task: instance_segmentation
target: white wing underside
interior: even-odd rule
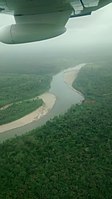
[[[21,43],[37,41],[54,37],[59,35],[66,31],[65,26],[70,16],[71,17],[77,17],[86,15],[90,15],[92,11],[94,11],[112,2],[112,0],[0,0],[0,13],[8,13],[13,14],[15,18],[16,24],[11,25],[1,30],[0,35],[0,40],[5,43],[9,43],[9,44],[13,43],[18,44],[16,43]]]

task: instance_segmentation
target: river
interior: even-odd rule
[[[21,135],[30,131],[31,130],[44,124],[49,120],[53,118],[55,116],[59,116],[57,115],[63,114],[72,106],[70,105],[80,104],[84,99],[83,95],[76,90],[72,88],[72,86],[65,81],[65,73],[75,70],[75,71],[77,75],[77,71],[80,70],[81,67],[85,65],[86,64],[81,64],[77,66],[76,66],[73,68],[65,69],[67,70],[62,71],[54,76],[53,77],[51,84],[51,86],[49,92],[55,95],[56,99],[55,105],[53,107],[47,114],[37,121],[34,121],[30,123],[16,129],[13,129],[6,132],[0,134],[0,141],[2,142],[7,139],[14,137],[18,135]]]

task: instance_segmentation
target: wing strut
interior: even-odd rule
[[[80,0],[81,3],[83,7],[83,10],[85,8],[84,4],[82,0]]]

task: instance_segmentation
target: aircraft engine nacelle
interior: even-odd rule
[[[10,25],[5,27],[0,30],[0,41],[7,44],[15,44],[31,42],[43,40],[58,36],[66,31],[66,28],[62,26],[59,26],[51,24],[37,24],[33,23],[35,24],[16,24]]]

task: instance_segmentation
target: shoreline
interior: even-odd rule
[[[83,67],[87,64],[85,62],[84,64],[80,64],[75,67],[71,68],[70,68],[66,71],[64,73],[64,81],[67,85],[71,87],[71,89],[78,93],[79,94],[84,98],[83,94],[79,91],[77,90],[72,86],[74,81],[75,81],[78,75],[78,74],[82,67]]]
[[[33,121],[37,121],[47,114],[53,107],[56,101],[56,96],[49,92],[46,92],[41,95],[37,97],[43,100],[43,105],[39,107],[39,108],[32,112],[26,115],[19,119],[6,124],[0,125],[0,134],[4,133],[10,130],[11,130],[24,126],[33,122]],[[74,91],[80,93],[83,97],[82,93],[81,93],[72,87],[72,85],[78,74],[81,68],[87,64],[80,64],[72,68],[67,69],[63,71],[64,81],[67,85],[71,87]]]
[[[39,107],[39,108],[23,117],[19,119],[6,124],[0,125],[0,133],[5,133],[7,131],[21,127],[33,122],[33,121],[37,121],[49,112],[53,107],[55,103],[56,99],[56,97],[52,94],[48,92],[45,93],[39,96],[38,97],[43,100],[43,105]]]
[[[79,72],[81,68],[85,66],[87,64],[83,63],[85,64],[80,64],[75,67],[71,68],[67,69],[69,70],[64,71],[64,82],[69,85],[75,90],[77,90],[73,88],[72,85],[75,79],[76,79]]]

